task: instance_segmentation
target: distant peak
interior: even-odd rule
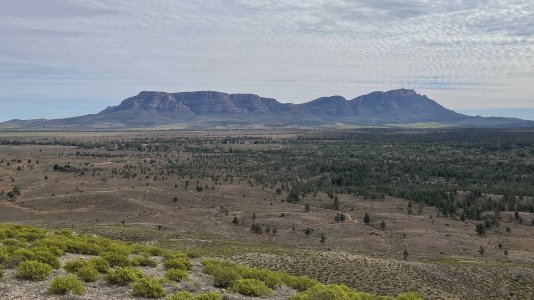
[[[399,89],[396,89],[385,92],[388,94],[396,95],[400,95],[409,96],[418,95],[416,91],[413,89],[408,89],[403,88]]]

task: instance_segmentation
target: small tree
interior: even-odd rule
[[[255,211],[252,216],[252,220],[255,221],[256,220],[256,216]]]
[[[406,249],[404,249],[403,254],[403,259],[406,260],[407,260],[407,259],[409,255],[408,250]]]
[[[310,212],[311,208],[310,210],[310,206],[309,203],[306,203],[305,207],[305,211],[306,213]]]
[[[381,230],[385,230],[386,226],[385,220],[384,222],[383,220],[380,224],[380,228]]]
[[[325,233],[321,233],[320,240],[321,244],[324,244],[326,240],[326,237]]]
[[[308,228],[306,228],[305,231],[304,230],[306,236],[308,236],[312,233],[312,229]]]
[[[486,227],[484,223],[480,223],[476,225],[475,229],[476,233],[480,236],[484,235],[486,231]]]
[[[509,254],[507,249],[505,249],[504,254],[504,255],[508,256],[508,254]]]
[[[174,199],[172,199],[174,203],[177,203],[178,199],[176,196],[174,197],[172,198]]]
[[[481,256],[483,256],[485,251],[485,249],[482,245],[480,246],[478,251]]]
[[[238,225],[239,223],[239,218],[238,220],[237,216],[234,216],[232,223],[235,225]]]
[[[370,217],[368,213],[366,211],[364,218],[364,223],[368,225],[370,222]]]
[[[276,236],[276,235],[278,231],[276,226],[275,225],[272,229],[272,235],[275,236]]]

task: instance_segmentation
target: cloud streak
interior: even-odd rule
[[[252,92],[290,102],[300,102],[331,94],[340,94],[349,98],[371,91],[402,87],[416,88],[452,108],[471,109],[478,105],[507,107],[534,106],[534,100],[529,92],[534,82],[534,2],[526,0],[471,0],[433,1],[367,0],[353,1],[331,0],[233,0],[151,1],[101,0],[79,1],[56,0],[46,1],[28,0],[14,1],[0,0],[0,98],[17,100],[42,98],[53,106],[53,99],[71,99],[74,107],[79,100],[98,99],[113,104],[141,90],[157,90],[174,91],[211,89],[232,92]],[[0,119],[10,119],[5,114]]]

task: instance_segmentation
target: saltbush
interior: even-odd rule
[[[60,268],[61,265],[57,257],[51,253],[43,250],[39,251],[36,251],[32,249],[18,249],[13,253],[13,257],[17,258],[20,261],[27,261],[29,260],[41,262],[49,265],[53,268],[56,269]]]
[[[90,259],[89,260],[89,261],[95,268],[99,273],[106,274],[109,272],[110,266],[108,262],[104,259],[100,257],[95,257]]]
[[[138,279],[143,277],[143,272],[140,268],[126,267],[118,267],[118,268],[111,270],[107,275],[105,279],[108,283],[120,285],[125,285]]]
[[[267,296],[272,294],[272,290],[262,281],[255,279],[239,279],[234,282],[230,290],[234,292],[249,296],[259,297],[260,296]]]
[[[130,262],[129,261],[127,255],[117,252],[106,252],[101,254],[101,257],[108,262],[111,267],[123,267],[128,266]]]
[[[165,277],[170,280],[180,282],[187,279],[188,278],[188,274],[186,271],[178,269],[170,269],[165,272]]]
[[[190,270],[192,267],[192,265],[189,259],[190,258],[184,257],[186,258],[180,257],[174,257],[176,258],[172,258],[165,261],[164,264],[165,269],[173,269]]]
[[[130,265],[133,266],[140,266],[151,267],[155,267],[157,266],[157,262],[148,256],[142,255],[144,256],[139,256],[135,257],[130,260]]]
[[[100,274],[93,265],[89,264],[90,265],[84,266],[82,267],[77,270],[76,274],[79,279],[85,282],[94,282],[98,280],[100,276]]]
[[[208,291],[198,294],[195,298],[195,300],[222,300],[222,297],[220,293],[215,291]]]
[[[187,291],[179,291],[174,294],[167,297],[166,300],[193,300],[195,299],[191,292]]]
[[[17,278],[38,281],[46,279],[50,275],[52,271],[52,267],[49,265],[41,262],[28,260],[29,261],[24,261],[19,264],[17,268],[16,275]]]
[[[72,273],[76,273],[80,268],[90,265],[90,262],[87,260],[79,258],[79,259],[74,260],[66,262],[64,266],[64,269],[68,272]]]
[[[165,292],[162,286],[156,279],[149,277],[142,277],[135,280],[132,285],[133,295],[148,298],[160,298],[165,296]]]
[[[83,295],[85,294],[85,288],[84,284],[73,275],[66,275],[62,276],[59,276],[53,279],[48,290],[49,293],[62,295],[66,294]]]

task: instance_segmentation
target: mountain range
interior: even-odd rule
[[[435,101],[410,89],[398,89],[385,92],[377,91],[348,100],[340,96],[323,97],[302,104],[282,103],[275,99],[262,97],[252,94],[230,94],[212,91],[205,91],[170,93],[151,91],[142,91],[137,95],[126,99],[116,106],[110,106],[98,113],[62,119],[11,120],[0,124],[0,129],[25,130],[104,130],[142,128],[170,128],[257,127],[329,127],[341,125],[374,126],[400,126],[412,124],[431,123],[446,126],[481,127],[534,127],[534,121],[529,121],[511,118],[468,116],[443,107]]]

